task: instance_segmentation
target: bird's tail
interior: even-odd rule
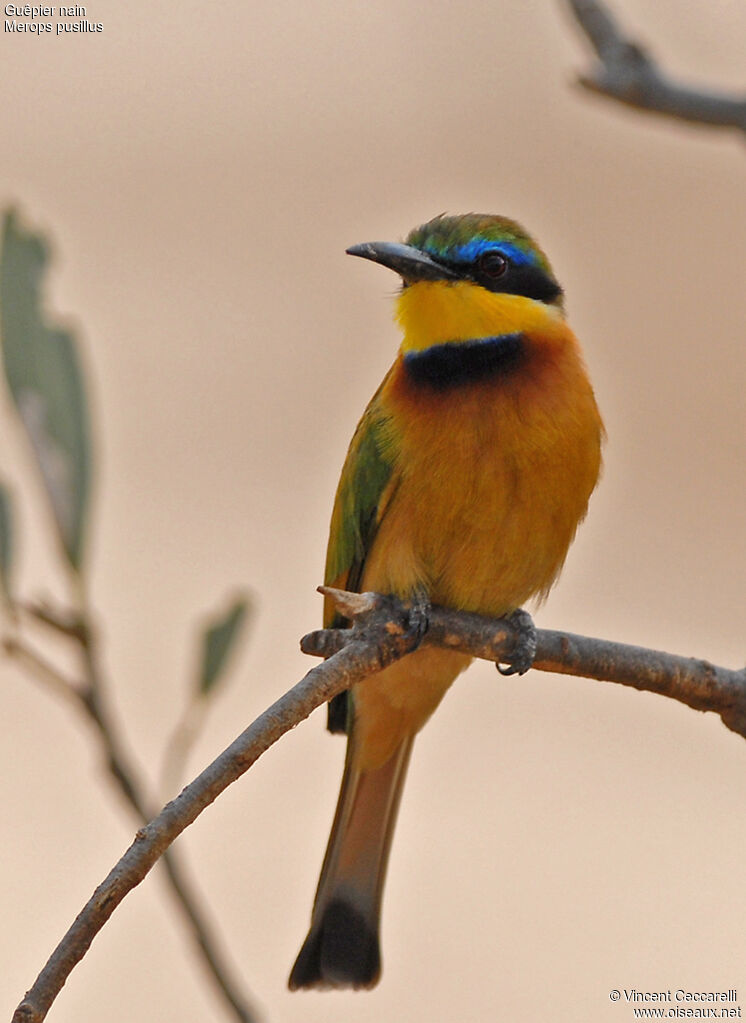
[[[289,985],[291,990],[302,988],[367,988],[375,985],[380,975],[379,921],[382,893],[390,846],[414,736],[408,736],[380,768],[365,771],[361,768],[353,729],[348,741],[345,769],[334,821],[315,899],[310,930],[290,974]]]

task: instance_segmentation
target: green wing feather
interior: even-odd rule
[[[394,470],[396,455],[391,439],[390,421],[381,407],[379,389],[366,410],[352,438],[338,486],[332,515],[324,581],[327,585],[354,590],[359,590],[367,555],[370,550],[379,524],[395,488]],[[331,731],[346,731],[347,709],[347,692],[331,700],[328,710],[328,726]],[[331,602],[325,604],[324,627],[345,627],[346,620],[337,615]]]

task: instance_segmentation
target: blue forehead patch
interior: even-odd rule
[[[433,252],[433,254],[457,263],[471,264],[486,251],[498,251],[502,253],[516,266],[541,266],[540,261],[534,253],[510,242],[479,238],[474,238],[465,244],[451,247],[446,251]]]

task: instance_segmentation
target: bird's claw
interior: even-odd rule
[[[510,658],[505,669],[499,663],[495,665],[502,676],[521,675],[528,671],[532,665],[536,654],[537,644],[537,631],[531,615],[525,610],[518,608],[507,617],[516,632],[516,641]]]
[[[412,644],[412,650],[416,649],[420,644],[429,627],[431,604],[429,597],[423,592],[417,591],[412,596],[409,605],[407,636]]]

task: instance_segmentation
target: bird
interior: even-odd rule
[[[396,358],[363,414],[350,443],[333,505],[324,581],[331,587],[392,594],[411,602],[411,628],[424,632],[430,604],[497,617],[516,613],[530,597],[542,601],[557,577],[600,475],[605,432],[579,344],[566,319],[563,292],[544,252],[518,222],[501,215],[440,215],[411,231],[403,242],[370,242],[350,247],[347,252],[393,270],[402,280],[394,312],[403,336]],[[289,989],[372,988],[382,972],[379,930],[383,886],[401,794],[414,739],[470,658],[464,654],[423,644],[333,699],[328,706],[328,728],[348,734],[345,765],[336,811],[313,906],[311,924],[288,980]],[[324,627],[348,627],[327,598]],[[522,672],[530,665],[518,653],[509,669]]]

